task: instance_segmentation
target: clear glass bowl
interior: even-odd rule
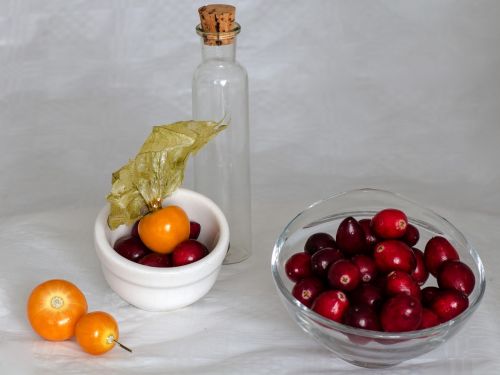
[[[327,199],[314,203],[294,218],[285,228],[275,243],[272,258],[272,273],[279,294],[287,310],[298,325],[321,344],[342,359],[357,366],[376,368],[392,366],[430,351],[445,342],[460,330],[476,309],[480,303],[485,291],[485,278],[483,265],[479,256],[459,230],[443,217],[397,194],[386,191],[371,189],[360,189],[334,195]],[[388,333],[359,329],[338,323],[320,316],[295,299],[291,293],[294,284],[287,278],[284,268],[285,261],[293,254],[303,250],[305,242],[310,235],[317,232],[325,232],[335,235],[339,223],[350,215],[357,219],[372,217],[375,213],[384,208],[398,208],[406,213],[410,222],[417,227],[420,233],[420,239],[416,247],[422,249],[431,237],[438,235],[446,237],[458,251],[461,261],[465,263],[473,270],[476,280],[475,288],[469,297],[469,308],[452,320],[429,329],[400,333]],[[434,277],[430,276],[425,286],[437,285]]]

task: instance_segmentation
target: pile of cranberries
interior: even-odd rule
[[[426,244],[423,252],[415,247],[420,239],[418,228],[408,222],[406,214],[398,209],[388,208],[379,212],[370,219],[357,220],[352,217],[345,218],[339,225],[335,239],[329,233],[315,233],[307,239],[303,252],[293,254],[285,263],[286,274],[295,284],[292,291],[293,296],[303,304],[324,317],[353,327],[376,331],[401,332],[428,328],[452,319],[464,311],[469,305],[468,297],[474,288],[475,278],[471,269],[459,259],[459,254],[446,238],[439,236],[431,238]],[[430,274],[437,279],[437,286],[424,286]]]
[[[119,238],[115,243],[113,247],[117,253],[129,260],[144,265],[155,267],[174,267],[189,264],[199,260],[206,256],[209,252],[207,248],[201,243],[197,239],[201,231],[201,227],[199,223],[192,221],[190,223],[190,232],[189,239],[178,244],[171,253],[162,254],[151,251],[141,240],[138,233],[138,222],[136,222],[132,228],[130,235]]]

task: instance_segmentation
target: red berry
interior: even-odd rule
[[[381,242],[376,246],[373,254],[375,262],[379,270],[383,272],[389,272],[395,270],[400,270],[409,273],[413,271],[416,265],[415,257],[412,250],[404,242],[397,240],[387,240],[382,242]]]
[[[169,267],[173,264],[171,264],[170,254],[151,253],[141,258],[138,262],[140,264],[153,267]]]
[[[420,288],[413,278],[407,273],[402,271],[392,271],[386,276],[385,291],[386,295],[393,296],[402,293],[406,294],[420,300],[421,294]]]
[[[362,228],[358,222],[352,217],[347,217],[340,223],[337,230],[336,239],[337,246],[345,253],[351,255],[364,252],[367,248],[365,240],[365,234]]]
[[[286,262],[285,265],[285,271],[290,280],[295,282],[307,277],[312,276],[311,263],[311,254],[304,252],[303,252],[293,254]]]
[[[413,225],[409,223],[408,224],[405,233],[401,239],[409,246],[412,247],[416,245],[418,243],[420,236],[418,229]]]
[[[341,259],[332,264],[329,268],[327,276],[329,285],[335,289],[339,289],[343,291],[350,291],[354,289],[358,286],[361,281],[361,274],[357,266],[349,260],[345,259]]]
[[[405,294],[399,294],[389,299],[388,299],[382,307],[380,315],[380,319],[383,330],[389,332],[402,332],[416,330],[420,325],[422,318],[422,306],[418,300]]]
[[[431,310],[427,308],[423,308],[422,313],[422,320],[418,329],[424,329],[432,327],[437,325],[440,324],[438,316]]]
[[[192,239],[189,239],[177,245],[171,253],[173,266],[181,266],[189,264],[197,261],[205,257],[208,253],[208,249],[204,245],[197,241]]]
[[[132,261],[137,262],[143,257],[151,252],[142,242],[138,236],[126,236],[122,237],[115,242],[114,247],[115,251],[122,256]]]
[[[308,238],[306,242],[304,247],[304,251],[312,255],[316,252],[322,249],[327,248],[337,248],[335,241],[331,235],[327,233],[315,233]]]
[[[138,229],[139,221],[141,220],[137,220],[132,227],[131,232],[131,234],[130,235],[135,237],[139,237]]]
[[[440,293],[441,291],[442,290],[437,287],[433,286],[429,286],[424,288],[421,290],[421,298],[423,306],[427,307],[431,307],[437,297]]]
[[[436,314],[441,322],[445,322],[454,318],[467,309],[469,304],[467,296],[463,293],[453,289],[446,290],[442,290],[435,299],[431,307],[432,311]]]
[[[376,278],[377,274],[377,268],[375,262],[372,257],[365,255],[359,254],[354,256],[351,260],[358,268],[361,274],[361,278],[363,282],[370,282]]]
[[[312,277],[302,279],[297,282],[292,290],[292,295],[303,304],[308,307],[311,307],[315,299],[325,288],[322,282],[318,278]]]
[[[428,241],[425,247],[424,254],[424,258],[425,264],[428,270],[433,276],[437,276],[438,270],[442,263],[448,260],[459,260],[459,256],[456,250],[449,242],[446,238],[440,236],[436,236]]]
[[[362,219],[358,221],[358,222],[362,228],[365,235],[365,241],[369,249],[373,248],[379,240],[378,239],[373,232],[371,228],[371,219]]]
[[[313,273],[322,278],[326,278],[329,266],[338,260],[344,258],[344,256],[340,250],[331,248],[324,248],[314,253],[311,257],[311,265]]]
[[[376,236],[385,239],[396,239],[401,237],[405,234],[408,223],[408,219],[404,212],[396,209],[389,208],[378,212],[371,220],[371,225],[372,229]]]
[[[475,284],[475,276],[471,269],[465,264],[457,260],[450,260],[445,262],[440,266],[437,277],[437,281],[440,288],[447,289],[454,289],[463,293],[468,296],[473,291]]]
[[[424,255],[422,251],[416,248],[412,248],[416,263],[415,269],[412,271],[411,275],[418,285],[423,285],[427,280],[429,276],[429,273],[425,265],[424,259]]]
[[[341,322],[346,311],[349,306],[349,302],[346,296],[342,291],[334,290],[330,290],[322,293],[316,298],[312,306],[313,311],[327,318],[337,322]]]
[[[356,289],[351,292],[350,296],[350,300],[353,304],[360,305],[364,304],[376,309],[379,308],[383,298],[382,294],[381,289],[377,287],[372,284],[366,283],[361,283]]]
[[[198,239],[201,230],[201,226],[199,223],[192,221],[190,221],[190,230],[189,239],[194,239],[194,240]]]
[[[381,329],[378,317],[374,309],[367,305],[352,305],[347,311],[344,318],[344,323],[350,326],[358,328],[376,331],[380,331]]]

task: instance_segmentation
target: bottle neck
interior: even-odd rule
[[[213,60],[217,60],[234,62],[236,57],[236,37],[231,44],[221,45],[220,46],[214,45],[209,45],[205,44],[202,37],[201,41],[202,53],[202,60],[204,61]]]

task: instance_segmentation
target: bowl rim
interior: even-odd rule
[[[95,221],[94,230],[94,238],[97,250],[111,262],[115,263],[120,267],[136,273],[137,275],[150,276],[154,274],[158,275],[173,276],[183,272],[188,273],[195,273],[199,271],[206,270],[207,265],[212,265],[216,267],[221,265],[223,262],[215,262],[222,252],[226,253],[229,242],[229,226],[226,218],[221,209],[209,198],[195,191],[184,188],[179,188],[164,200],[187,196],[196,199],[208,208],[215,216],[219,230],[219,235],[216,243],[208,255],[197,261],[186,265],[174,267],[152,267],[133,262],[123,257],[116,252],[106,238],[107,218],[109,211],[109,204],[106,204],[100,211]]]
[[[485,293],[486,283],[484,267],[479,255],[474,248],[472,248],[463,234],[451,223],[445,218],[428,208],[400,194],[386,190],[373,188],[359,188],[336,193],[312,203],[299,213],[288,223],[280,234],[274,245],[271,261],[271,269],[276,288],[289,304],[293,305],[309,318],[326,327],[335,330],[348,334],[377,339],[402,339],[404,340],[429,337],[460,324],[469,318],[479,305]],[[372,192],[382,193],[394,196],[422,209],[444,221],[449,225],[462,237],[463,243],[467,248],[478,269],[479,278],[476,282],[475,288],[479,288],[479,293],[473,303],[468,305],[467,309],[456,317],[448,321],[426,329],[403,332],[393,332],[375,331],[357,328],[333,321],[318,314],[297,300],[286,286],[279,273],[279,256],[283,245],[287,238],[285,236],[291,226],[303,215],[312,208],[329,200],[338,198],[348,194],[358,193],[359,192],[367,193]]]

